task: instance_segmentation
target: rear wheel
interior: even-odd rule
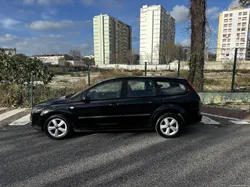
[[[72,133],[72,128],[70,124],[66,118],[62,115],[53,115],[47,119],[45,123],[44,130],[47,136],[51,138],[51,139],[60,140],[69,137]]]
[[[172,138],[178,136],[182,130],[183,126],[181,118],[177,115],[172,113],[165,113],[167,114],[163,114],[158,120],[156,124],[156,130],[159,135],[165,138]]]

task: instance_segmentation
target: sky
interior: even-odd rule
[[[187,31],[188,26],[189,4],[189,0],[1,0],[0,11],[0,47],[13,47],[17,48],[17,53],[22,53],[27,55],[61,53],[67,53],[72,49],[77,49],[84,55],[89,55],[93,54],[93,17],[102,13],[110,15],[132,26],[133,38],[133,49],[138,52],[139,50],[139,37],[140,29],[139,25],[140,13],[140,8],[144,5],[161,5],[176,19],[176,33],[175,42],[185,45],[189,43],[190,37]],[[235,7],[239,5],[238,0],[207,0],[207,16],[210,28],[210,47],[216,47],[217,37],[218,18],[221,11],[226,10],[230,7]]]

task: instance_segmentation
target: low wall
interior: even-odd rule
[[[100,65],[96,65],[95,67],[103,69],[117,69],[136,70],[145,70],[145,66],[144,64],[140,65],[135,65],[117,64],[104,64]],[[233,67],[233,62],[218,62],[208,61],[210,62],[205,62],[204,69],[207,70],[231,70]],[[175,72],[178,68],[178,62],[173,62],[168,65],[161,65],[163,64],[157,65],[147,65],[147,70],[151,71],[164,70],[175,70]],[[250,62],[238,62],[237,65],[237,70],[250,70]],[[180,66],[181,65],[180,69],[183,70],[189,70],[188,62],[181,62]]]
[[[205,104],[219,104],[232,103],[236,103],[249,102],[250,104],[250,94],[249,92],[239,93],[234,93],[224,92],[226,93],[221,92],[215,93],[217,92],[211,93],[201,92],[199,94],[201,98],[202,103]]]

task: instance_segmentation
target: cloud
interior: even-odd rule
[[[83,4],[88,6],[93,4],[94,2],[94,0],[81,0],[81,1]]]
[[[53,21],[36,21],[32,22],[29,26],[30,29],[35,30],[41,31],[52,30],[59,30],[71,28],[74,24],[74,22],[70,20],[64,20],[60,21],[57,21],[59,22]]]
[[[104,6],[107,8],[118,8],[122,6],[122,0],[80,0],[84,5],[89,6],[91,5]]]
[[[217,7],[211,7],[213,8],[208,8],[207,11],[207,17],[211,19],[217,19],[219,17],[220,11],[219,13],[220,9]]]
[[[17,12],[21,14],[34,14],[36,13],[32,10],[18,10]]]
[[[19,21],[9,18],[4,18],[6,19],[2,19],[1,18],[0,23],[5,29],[12,29],[14,25],[16,25],[20,23]]]
[[[232,2],[230,4],[228,8],[234,8],[240,6],[239,0],[232,0]]]
[[[13,40],[17,39],[17,36],[10,34],[5,34],[4,36],[0,37],[0,41],[1,43],[6,42],[15,41]]]
[[[23,38],[14,36],[15,39],[10,40],[6,40],[1,43],[1,46],[6,47],[13,47],[17,48],[17,53],[22,53],[27,55],[42,54],[49,54],[53,53],[57,54],[62,53],[67,53],[72,49],[78,49],[82,54],[83,55],[92,54],[93,50],[91,46],[84,42],[74,43],[71,39],[61,35],[47,34],[49,35],[43,35],[36,37],[31,37]],[[13,37],[13,35],[9,34],[12,36],[7,36],[7,38],[9,37]]]
[[[189,39],[184,39],[181,43],[181,45],[186,46],[190,46],[191,44],[191,40]]]
[[[176,24],[180,24],[186,22],[188,20],[189,14],[189,9],[186,7],[182,5],[180,6],[181,5],[176,5],[170,13],[173,18],[175,19],[176,23]]]
[[[46,19],[44,20],[48,19],[51,19],[52,16],[56,15],[58,11],[55,9],[49,9],[49,10],[42,12],[41,15],[42,19]]]
[[[54,5],[63,4],[72,3],[72,0],[23,0],[23,4],[28,5],[35,5],[33,4],[42,5],[51,5],[56,4]]]

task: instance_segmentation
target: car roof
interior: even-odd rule
[[[108,81],[109,79],[109,81],[113,80],[128,79],[159,79],[174,80],[187,80],[184,78],[173,77],[159,76],[122,76],[124,77],[120,77],[112,78],[104,80],[104,81]]]
[[[118,77],[114,78],[106,79],[100,82],[108,81],[117,80],[135,79],[164,79],[168,80],[183,81],[187,79],[177,77],[173,77],[157,76],[124,76],[122,77]]]

